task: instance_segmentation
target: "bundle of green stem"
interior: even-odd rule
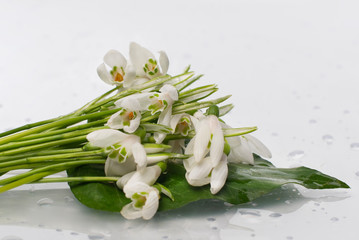
[[[198,110],[207,108],[213,105],[219,104],[230,97],[227,96],[211,100],[202,100],[217,91],[216,85],[206,85],[187,90],[190,85],[201,78],[187,69],[184,73],[173,77],[167,75],[155,78],[137,88],[123,90],[120,86],[116,87],[90,102],[81,108],[69,114],[55,118],[30,124],[4,132],[0,134],[0,174],[4,174],[12,170],[29,169],[29,171],[0,180],[0,193],[24,184],[36,182],[89,181],[116,181],[119,177],[82,177],[44,178],[48,176],[78,166],[88,164],[105,164],[107,155],[103,148],[88,147],[87,135],[96,130],[109,128],[105,124],[113,114],[120,110],[115,106],[115,102],[130,95],[146,91],[156,92],[163,84],[170,83],[179,90],[178,100],[172,105],[172,114],[186,113],[192,114]],[[186,136],[179,134],[171,134],[171,129],[167,126],[156,124],[159,114],[153,114],[149,111],[142,111],[140,128],[148,133],[160,129],[168,134],[163,142],[176,139],[189,139],[194,136],[191,132]],[[177,158],[187,158],[187,155],[165,151],[153,154],[147,154],[147,159],[162,157],[166,159]],[[255,131],[255,127],[224,130],[226,137],[243,134]],[[160,147],[168,150],[171,146],[164,144],[156,144],[152,136],[144,138],[142,144],[147,148]],[[234,107],[230,104],[219,107],[219,116],[223,116]]]

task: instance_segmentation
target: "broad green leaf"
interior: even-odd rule
[[[304,167],[294,168],[276,168],[269,162],[256,156],[255,159],[255,165],[237,164],[229,164],[229,171],[226,184],[218,194],[214,195],[210,193],[209,185],[201,187],[194,187],[189,185],[185,178],[185,170],[183,166],[179,164],[169,163],[166,174],[164,174],[159,178],[158,182],[167,188],[173,195],[174,201],[164,196],[160,200],[159,210],[168,210],[181,207],[195,201],[206,199],[217,199],[234,204],[240,204],[248,202],[260,197],[285,184],[291,183],[295,183],[311,189],[348,188],[349,186],[337,179],[324,174],[316,170]],[[71,183],[70,187],[75,196],[85,205],[92,208],[111,211],[120,211],[122,207],[130,201],[125,197],[121,190],[118,189],[115,184],[103,183],[85,183],[77,184]],[[68,172],[70,176],[103,176],[103,166],[97,165],[95,166],[83,166]]]

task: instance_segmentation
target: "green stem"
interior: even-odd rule
[[[23,164],[35,163],[48,162],[71,161],[75,159],[80,160],[82,160],[78,158],[85,157],[101,156],[103,155],[103,151],[102,149],[100,150],[83,152],[73,153],[60,154],[54,155],[44,156],[32,157],[4,162],[0,163],[0,168],[18,165]]]
[[[6,151],[0,153],[0,156],[6,156],[13,155],[21,153],[25,153],[25,152],[37,150],[51,147],[69,144],[74,143],[82,143],[86,141],[86,135],[83,136],[73,137],[74,138],[58,140],[44,143],[33,146],[29,146],[16,149],[14,149]]]
[[[64,127],[80,122],[84,120],[95,119],[101,117],[108,116],[118,111],[118,109],[112,109],[110,110],[87,114],[82,116],[72,117],[63,119],[43,125],[29,129],[25,131],[16,133],[12,135],[7,136],[0,139],[0,145],[7,143],[28,135],[41,132],[56,127],[60,127],[58,126]]]
[[[45,178],[33,183],[46,183],[65,182],[116,182],[121,177],[107,177],[95,176],[97,177],[90,176],[87,176],[83,177],[68,177],[50,178]]]
[[[5,162],[7,161],[20,159],[29,157],[40,156],[50,155],[68,153],[72,153],[81,152],[84,150],[81,148],[73,148],[71,149],[57,149],[51,150],[35,151],[27,152],[25,153],[12,156],[4,156],[0,157],[0,162]]]
[[[19,181],[24,178],[26,178],[33,175],[44,172],[52,172],[57,173],[76,166],[88,164],[104,164],[106,160],[102,159],[96,159],[92,160],[84,160],[67,162],[54,164],[48,166],[42,167],[28,171],[28,172],[23,173],[4,179],[0,180],[0,185],[5,185],[10,183]],[[1,188],[0,189],[0,193],[3,192]]]

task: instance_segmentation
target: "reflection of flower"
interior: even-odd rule
[[[111,116],[107,123],[108,126],[113,129],[122,129],[128,133],[132,133],[136,131],[140,124],[141,115],[139,111],[133,111],[123,108],[118,111],[118,112]]]
[[[126,134],[116,130],[110,129],[100,129],[102,130],[97,130],[87,135],[88,141],[94,146],[104,148],[109,152],[105,165],[105,172],[107,176],[121,176],[127,173],[135,170],[137,164],[137,169],[141,169],[145,167],[147,163],[147,158],[145,150],[143,146],[139,137],[135,135]]]
[[[118,85],[123,84],[124,88],[130,86],[136,77],[135,73],[135,69],[129,64],[127,64],[127,61],[123,55],[119,52],[115,50],[110,50],[104,57],[104,63],[100,65],[97,69],[97,73],[102,80],[108,84],[113,85]]]

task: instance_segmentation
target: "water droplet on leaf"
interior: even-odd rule
[[[270,217],[277,218],[277,217],[281,217],[283,215],[279,213],[272,213],[268,216]]]

